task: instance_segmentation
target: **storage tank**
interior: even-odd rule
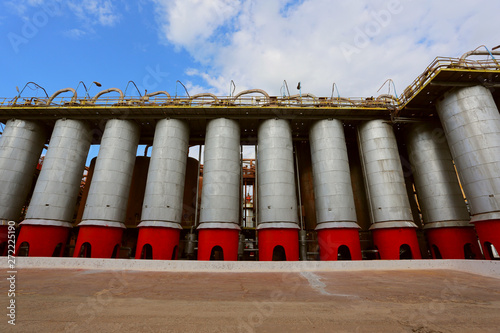
[[[293,154],[292,132],[288,121],[280,119],[270,119],[262,122],[259,127],[258,132],[257,178],[258,214],[259,261],[281,260],[293,261],[299,260],[298,235],[299,228],[298,223],[297,202]]]
[[[424,228],[434,259],[467,259],[474,258],[478,259],[482,257],[478,244],[474,228],[470,221],[469,213],[460,187],[453,162],[443,130],[437,123],[431,123],[426,122],[412,125],[407,136],[407,147],[419,203],[424,221]]]
[[[240,177],[241,173],[240,158],[240,128],[237,121],[224,118],[210,120],[207,125],[205,141],[202,194],[201,199],[198,250],[198,260],[237,260],[238,256],[240,199]]]
[[[90,129],[86,121],[66,119],[58,119],[55,124],[41,171],[36,184],[25,219],[21,224],[21,229],[18,240],[18,246],[25,241],[29,244],[29,256],[45,257],[50,256],[62,256],[64,251],[75,210],[75,206],[80,188],[82,176],[91,141]]]
[[[489,89],[479,86],[456,88],[445,94],[437,104],[438,114],[446,134],[448,144],[470,207],[471,221],[475,226],[486,259],[493,259],[493,245],[498,252],[500,248],[500,114]]]
[[[135,259],[177,259],[182,217],[184,187],[189,138],[189,127],[184,121],[175,119],[163,119],[157,123],[155,133],[145,192],[137,245]],[[147,245],[150,249],[150,258],[146,257],[149,252],[144,250]]]
[[[356,260],[361,260],[361,251],[358,231],[359,227],[356,221],[356,215],[350,174],[348,157],[342,121],[332,119],[318,121],[311,126],[309,135],[310,140],[317,222],[318,241],[321,260],[351,259]]]
[[[371,228],[374,244],[377,248],[381,259],[421,259],[416,232],[417,226],[413,223],[411,210],[406,188],[396,140],[392,126],[385,120],[372,120],[362,123],[358,128],[358,141],[364,176],[366,193],[368,197],[370,216],[372,224]]]
[[[118,257],[123,232],[130,187],[140,132],[139,126],[133,121],[117,119],[112,119],[107,121],[101,143],[81,223],[79,225],[79,232],[74,253],[75,257],[82,256],[96,258],[105,258]]]
[[[0,138],[0,245],[4,244],[6,249],[8,221],[17,221],[20,217],[22,208],[25,203],[33,181],[33,176],[46,140],[46,134],[44,128],[36,122],[14,119],[8,121]]]

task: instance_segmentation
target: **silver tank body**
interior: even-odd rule
[[[20,216],[22,207],[25,202],[31,187],[33,176],[35,170],[45,143],[46,137],[45,130],[38,124],[34,122],[14,119],[7,122],[3,133],[0,137],[0,225],[4,225],[10,220],[17,220]]]
[[[75,209],[75,205],[80,188],[84,168],[91,142],[90,127],[83,121],[79,120],[59,119],[56,123],[51,136],[48,149],[44,159],[43,166],[36,184],[25,219],[21,224],[40,225],[51,225],[71,227],[71,222]]]
[[[490,92],[487,88],[480,86],[475,86],[453,90],[446,94],[443,100],[438,101],[437,108],[440,119],[446,134],[451,153],[455,162],[462,184],[470,206],[472,221],[495,219],[500,218],[500,115]]]
[[[452,158],[444,132],[438,124],[426,123],[413,124],[409,131],[407,139],[407,149],[412,168],[418,199],[425,224],[424,228],[455,227],[471,226],[469,214],[457,177]]]
[[[163,119],[158,122],[156,126],[150,162],[149,166],[141,219],[139,227],[154,226],[168,227],[181,229],[180,225],[182,217],[184,185],[186,170],[186,165],[188,152],[189,134],[189,127],[184,121],[173,119]]]
[[[361,124],[358,128],[358,139],[360,154],[360,158],[362,162],[365,184],[369,205],[372,224],[371,229],[382,228],[409,227],[417,227],[413,222],[411,209],[405,186],[405,183],[396,140],[392,126],[383,120],[373,120]]]
[[[241,171],[240,162],[240,128],[238,122],[230,119],[220,118],[211,120],[207,125],[205,141],[203,172],[203,182],[201,199],[200,222],[199,229],[212,228],[235,229],[239,229],[238,225],[240,209],[240,175]]]
[[[315,123],[311,126],[309,136],[310,140],[315,202],[316,206],[317,225],[316,230],[328,228],[359,228],[356,222],[356,215],[349,166],[347,150],[342,121],[334,120],[322,120]]]
[[[297,199],[296,194],[293,154],[292,131],[288,121],[280,119],[270,119],[262,122],[259,127],[258,132],[258,162],[257,166],[258,180],[258,210],[259,222],[258,229],[271,228],[291,228],[298,229]]]
[[[123,222],[125,218],[130,187],[140,133],[140,129],[136,123],[128,120],[110,119],[106,124],[100,147],[92,180],[85,208],[80,226],[85,225],[120,227],[124,228]]]

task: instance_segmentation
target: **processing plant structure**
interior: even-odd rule
[[[438,58],[399,96],[388,94],[366,98],[321,97],[306,93],[291,95],[284,88],[282,96],[270,96],[265,90],[253,89],[222,97],[207,93],[181,97],[159,91],[135,97],[126,95],[118,88],[106,89],[91,97],[80,98],[74,88],[62,89],[47,97],[20,97],[0,99],[0,190],[0,253],[7,254],[7,228],[15,222],[17,226],[16,256],[159,259],[236,260],[351,260],[374,259],[499,259],[500,238],[500,73],[499,52],[484,48],[465,53],[461,58]],[[99,145],[99,155],[86,167],[90,145]],[[244,158],[243,147],[253,149],[256,158]],[[198,159],[187,156],[191,148],[198,148]],[[145,145],[144,156],[136,156],[140,145]]]

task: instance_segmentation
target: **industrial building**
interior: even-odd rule
[[[105,89],[92,97],[80,97],[74,88],[62,89],[44,97],[21,97],[0,99],[0,120],[4,125],[0,140],[0,251],[7,254],[7,229],[10,220],[18,223],[16,256],[56,256],[102,258],[292,261],[300,260],[437,259],[499,259],[500,238],[500,73],[499,52],[485,47],[466,53],[460,58],[436,58],[400,96],[389,94],[365,98],[349,98],[338,96],[333,88],[331,96],[319,97],[309,93],[291,95],[284,84],[281,96],[270,96],[265,90],[253,89],[222,97],[207,93],[180,97],[161,91],[128,97],[118,88]],[[100,145],[98,156],[86,167],[86,160],[91,145]],[[188,157],[189,147],[198,147],[199,158]],[[255,158],[244,157],[243,148],[255,151]],[[136,154],[140,145],[145,145],[144,154]]]

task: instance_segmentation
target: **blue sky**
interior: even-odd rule
[[[303,93],[308,92],[320,96],[330,96],[334,81],[342,97],[360,97],[378,95],[377,89],[390,77],[399,93],[417,77],[436,56],[458,57],[465,52],[484,44],[490,48],[500,44],[497,26],[500,2],[489,0],[419,0],[369,0],[356,1],[310,0],[293,1],[281,0],[79,0],[3,0],[0,5],[0,97],[12,98],[30,80],[45,88],[49,95],[62,88],[76,87],[81,79],[89,87],[94,80],[102,83],[102,88],[91,87],[90,96],[105,88],[115,87],[124,90],[129,80],[133,80],[141,91],[167,90],[171,95],[185,95],[184,90],[175,82],[180,79],[191,93],[210,92],[220,95],[229,95],[231,79],[236,83],[236,92],[251,88],[264,89],[272,95],[279,95],[283,80],[287,80],[291,94],[297,93],[295,87],[300,80]],[[26,89],[22,96],[43,96],[43,91]],[[128,86],[127,95],[138,95],[133,87]],[[80,86],[78,93],[83,97],[84,91]]]

